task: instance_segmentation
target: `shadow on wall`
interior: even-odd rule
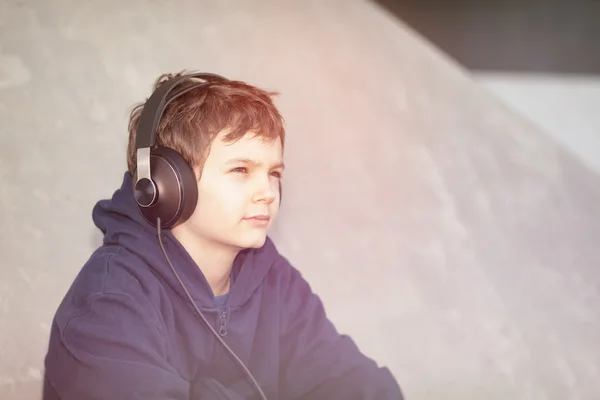
[[[443,51],[467,68],[475,70],[588,74],[600,74],[600,52],[597,45],[600,35],[600,0],[532,0],[528,1],[508,0],[485,2],[474,0],[435,1],[431,0],[372,0],[420,33]]]

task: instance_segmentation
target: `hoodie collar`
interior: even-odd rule
[[[104,234],[103,242],[107,245],[120,245],[144,261],[140,268],[148,268],[148,272],[141,269],[140,273],[155,273],[181,296],[187,297],[165,258],[158,241],[157,229],[147,222],[138,209],[133,196],[132,174],[125,172],[121,187],[115,191],[111,198],[100,200],[94,207],[92,215],[94,223]],[[229,305],[233,307],[240,306],[249,300],[254,291],[256,291],[279,256],[270,238],[267,238],[265,245],[258,249],[247,249],[240,252],[234,261],[232,273],[235,278],[229,292]],[[162,237],[164,246],[170,260],[192,297],[199,307],[206,309],[214,308],[214,297],[206,278],[186,250],[169,230],[162,229]]]

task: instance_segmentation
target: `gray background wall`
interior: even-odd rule
[[[127,109],[148,95],[153,81],[161,72],[195,69],[212,71],[282,92],[278,103],[286,119],[288,132],[286,194],[281,217],[273,233],[276,243],[321,294],[339,330],[352,334],[364,351],[393,370],[409,399],[594,399],[600,389],[600,323],[599,223],[600,177],[571,153],[473,82],[471,75],[381,8],[364,1],[294,2],[266,1],[172,2],[21,2],[10,0],[0,3],[0,255],[0,399],[38,399],[48,332],[53,313],[69,284],[100,239],[91,222],[92,204],[115,191],[125,167]]]

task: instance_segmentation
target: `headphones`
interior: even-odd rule
[[[175,77],[161,84],[152,94],[145,104],[141,114],[136,136],[136,147],[137,165],[133,182],[133,193],[138,208],[146,220],[152,225],[156,227],[158,218],[160,218],[161,226],[168,229],[180,224],[190,218],[194,211],[198,200],[198,191],[196,177],[192,168],[179,153],[172,149],[163,147],[156,147],[157,130],[162,116],[167,106],[174,100],[190,91],[207,85],[212,82],[219,81],[228,81],[223,77],[215,74],[205,73],[195,73]],[[192,78],[198,78],[204,81],[185,88],[170,96],[173,91],[181,82]]]
[[[137,164],[133,182],[133,192],[136,203],[143,216],[152,226],[157,227],[157,219],[160,218],[161,227],[169,229],[182,223],[191,217],[197,204],[198,198],[198,190],[196,176],[192,168],[178,152],[172,149],[156,146],[157,130],[162,116],[167,106],[174,100],[192,90],[206,86],[212,82],[225,82],[229,80],[217,74],[207,73],[193,73],[173,78],[161,84],[152,94],[143,107],[136,135],[136,150]],[[204,80],[170,95],[181,82],[193,78]],[[282,190],[279,184],[279,202],[281,202]]]

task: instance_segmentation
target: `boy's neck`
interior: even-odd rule
[[[239,251],[227,246],[223,246],[199,237],[184,229],[177,229],[177,227],[172,229],[173,234],[186,250],[204,275],[210,286],[214,296],[218,296],[228,293],[230,286],[230,279],[233,263]]]

